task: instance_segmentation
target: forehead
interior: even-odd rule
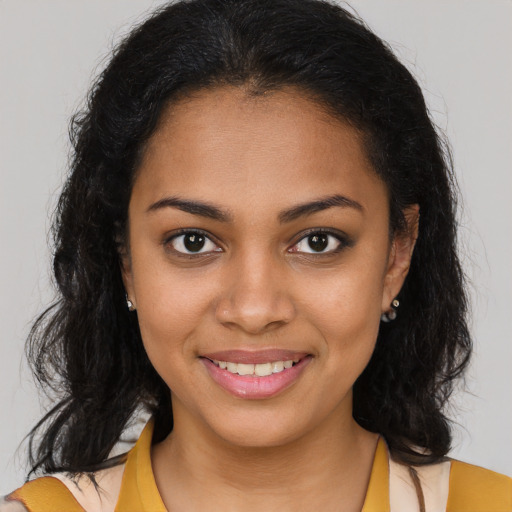
[[[328,195],[336,192],[361,198],[378,193],[386,197],[385,187],[372,168],[367,158],[360,133],[347,123],[332,117],[316,102],[296,90],[288,89],[255,96],[238,87],[223,87],[210,90],[204,90],[170,105],[163,114],[158,126],[147,145],[135,184],[134,193],[144,192],[147,201],[154,201],[165,195],[193,195],[197,198],[243,198],[243,204],[253,207],[266,202],[281,203],[307,200],[312,196]]]

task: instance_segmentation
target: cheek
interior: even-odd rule
[[[356,378],[366,365],[373,351],[378,333],[380,322],[382,296],[384,280],[383,276],[384,272],[383,265],[374,262],[372,266],[365,265],[362,259],[361,264],[339,269],[337,273],[316,282],[316,286],[308,286],[309,293],[304,303],[304,309],[307,313],[309,322],[315,326],[325,341],[326,360],[333,369],[343,367],[347,375],[354,373]]]
[[[213,294],[213,281],[199,272],[185,271],[187,275],[171,267],[165,259],[150,266],[137,263],[151,261],[142,254],[133,256],[134,289],[137,302],[137,311],[139,324],[143,341],[151,361],[165,358],[165,355],[178,352],[185,353],[188,340],[192,340],[194,333],[207,318]]]
[[[333,300],[318,314],[318,323],[321,327],[323,337],[326,339],[329,358],[339,364],[337,357],[342,357],[343,367],[359,368],[361,364],[365,365],[373,351],[377,336],[380,320],[380,301],[378,296],[371,297],[346,295],[342,293],[337,300]],[[360,359],[364,360],[358,364]]]
[[[187,396],[186,389],[190,382],[190,365],[195,363],[195,348],[194,344],[195,334],[204,315],[204,300],[193,286],[180,286],[181,282],[178,278],[171,283],[158,278],[159,274],[155,273],[139,287],[138,302],[138,317],[141,335],[144,347],[150,361],[154,368],[170,389],[178,396]]]

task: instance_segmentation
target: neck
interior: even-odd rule
[[[204,425],[186,418],[176,422],[172,434],[154,449],[153,464],[157,485],[168,510],[216,510],[215,502],[225,511],[234,510],[254,511],[267,510],[311,510],[332,509],[332,503],[342,503],[344,511],[361,510],[366,492],[376,446],[377,436],[366,431],[357,425],[350,415],[342,417],[338,414],[303,436],[281,446],[263,447],[235,446],[218,437]]]

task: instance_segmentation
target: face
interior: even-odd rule
[[[236,445],[277,446],[329,425],[351,422],[352,386],[369,361],[377,336],[380,318],[400,288],[407,272],[414,236],[389,237],[388,192],[367,161],[359,134],[353,128],[326,115],[319,106],[296,91],[288,90],[251,98],[241,89],[228,87],[201,92],[167,110],[148,144],[134,184],[129,209],[129,240],[123,268],[126,291],[136,308],[144,345],[152,364],[171,389],[176,431],[186,424]]]

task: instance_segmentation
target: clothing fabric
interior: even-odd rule
[[[0,512],[167,512],[155,483],[150,457],[153,426],[151,420],[146,426],[137,442],[128,454],[125,465],[106,471],[98,479],[102,491],[98,494],[93,485],[77,485],[61,475],[44,477],[29,482],[9,495],[0,506]],[[457,461],[448,461],[439,464],[415,468],[420,480],[425,499],[426,512],[512,512],[512,478],[475,466]],[[378,443],[374,458],[370,479],[362,512],[415,512],[420,510],[417,495],[408,468],[391,460],[385,441],[381,438]]]

